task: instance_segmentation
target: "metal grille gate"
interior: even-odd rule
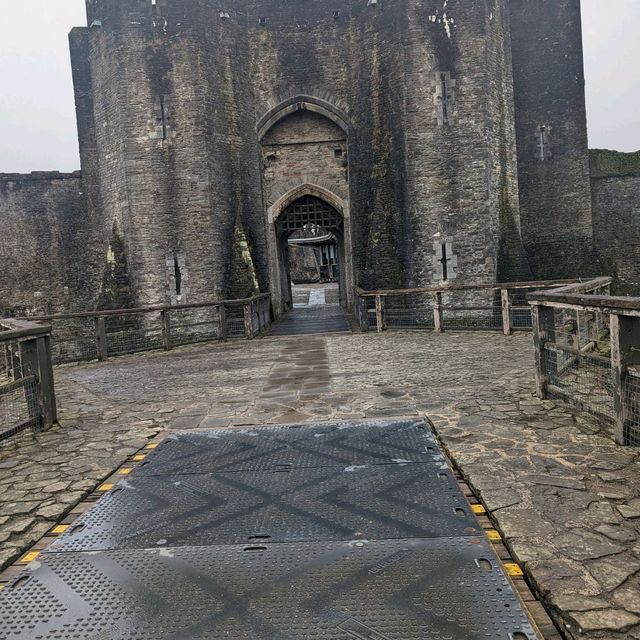
[[[288,236],[295,231],[303,228],[308,225],[316,225],[330,231],[338,231],[342,229],[343,221],[341,214],[335,209],[321,199],[310,196],[306,196],[297,200],[284,210],[277,220],[277,227],[278,233]]]
[[[14,583],[0,594],[0,626],[5,638],[156,640],[218,639],[245,640],[474,640],[478,638],[534,640],[536,636],[493,553],[424,421],[406,420],[183,433],[172,436],[147,457],[144,464],[106,495]]]

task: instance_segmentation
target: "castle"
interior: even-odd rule
[[[82,171],[77,173],[0,174],[0,295],[3,313],[38,313],[238,297],[271,290],[276,314],[291,304],[288,238],[296,232],[314,225],[335,237],[342,304],[350,307],[354,287],[387,288],[589,276],[614,271],[626,290],[640,286],[640,240],[635,204],[640,196],[640,170],[620,171],[617,159],[605,158],[609,170],[590,171],[586,126],[580,0],[214,0],[87,0],[88,26],[72,29],[70,39]]]

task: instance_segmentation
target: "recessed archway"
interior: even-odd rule
[[[279,104],[264,115],[257,124],[262,158],[261,176],[269,245],[270,283],[275,313],[279,316],[293,306],[292,298],[288,238],[296,232],[295,240],[304,240],[310,229],[323,229],[330,236],[327,259],[331,261],[331,279],[340,280],[340,304],[348,310],[352,307],[353,287],[352,245],[349,210],[349,124],[345,112],[324,100],[307,96],[296,96]],[[311,249],[308,244],[304,251],[308,257],[315,250],[320,255],[325,247]],[[301,249],[297,247],[291,251],[300,257]],[[308,279],[309,287],[318,286]],[[322,280],[321,269],[317,277]]]
[[[257,124],[258,139],[261,141],[269,131],[273,127],[281,120],[298,111],[304,110],[320,114],[335,123],[348,136],[351,128],[349,118],[345,111],[324,99],[309,95],[296,95],[282,102],[264,114]]]
[[[351,308],[353,281],[353,272],[351,252],[351,237],[349,229],[348,205],[336,195],[322,187],[308,184],[301,185],[280,197],[268,211],[271,258],[271,279],[275,310],[278,315],[290,309],[293,303],[289,255],[289,238],[298,231],[306,229],[318,229],[321,234],[332,236],[328,243],[335,245],[335,271],[339,285],[339,298],[341,305],[347,309]]]

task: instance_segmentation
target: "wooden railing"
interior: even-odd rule
[[[577,286],[568,286],[548,291],[537,291],[528,295],[532,310],[536,364],[537,391],[540,398],[559,397],[613,425],[612,435],[619,444],[640,446],[640,298],[610,296],[611,279],[598,278]]]
[[[526,299],[526,292],[541,289],[548,289],[570,284],[582,284],[583,280],[575,279],[467,285],[438,286],[393,290],[355,290],[355,309],[356,319],[362,331],[368,331],[372,323],[378,332],[395,328],[425,328],[440,333],[446,329],[466,330],[474,329],[503,331],[505,335],[510,335],[513,331],[531,328],[530,308]]]
[[[51,351],[51,326],[17,319],[0,319],[0,442],[29,430],[36,431],[47,428],[53,424],[57,418]]]
[[[52,327],[54,361],[58,363],[93,359],[104,360],[111,356],[157,349],[169,350],[176,346],[212,340],[224,341],[230,338],[253,338],[266,330],[272,321],[270,293],[264,293],[251,298],[173,305],[158,304],[126,309],[81,312],[32,317],[31,321],[51,323]]]

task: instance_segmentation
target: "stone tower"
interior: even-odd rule
[[[532,270],[537,278],[553,278],[561,274],[586,276],[601,274],[594,246],[586,114],[580,3],[576,0],[510,0],[517,145],[522,234]]]
[[[321,225],[337,237],[342,302],[349,306],[355,284],[368,288],[427,286],[445,281],[462,284],[583,275],[592,267],[593,243],[586,137],[579,0],[343,0],[332,5],[324,0],[87,0],[88,27],[74,28],[70,35],[82,168],[82,215],[73,220],[76,266],[65,278],[83,277],[84,307],[102,306],[108,274],[116,274],[126,303],[193,302],[271,290],[277,312],[290,303],[287,238],[303,225]]]

